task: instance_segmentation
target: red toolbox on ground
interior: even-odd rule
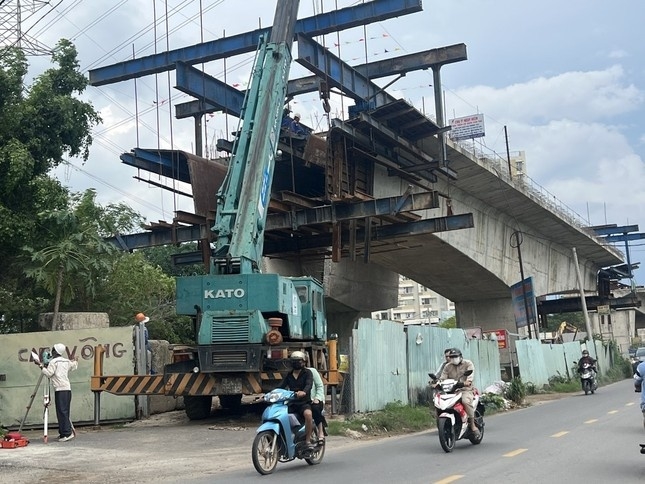
[[[11,448],[24,447],[29,443],[29,439],[24,436],[18,432],[8,432],[2,441],[0,441],[0,448]]]

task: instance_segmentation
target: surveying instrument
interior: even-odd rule
[[[44,408],[43,413],[43,439],[44,443],[48,443],[48,429],[49,407],[51,402],[50,397],[50,382],[48,378],[47,381],[43,388],[43,404]],[[26,420],[35,398],[37,394],[44,376],[41,370],[38,380],[30,397],[28,405],[27,405],[25,414],[19,426],[18,433],[20,433]],[[42,362],[37,353],[32,351],[31,354],[32,360],[38,364],[47,365],[51,359],[51,355],[46,349],[42,355]]]

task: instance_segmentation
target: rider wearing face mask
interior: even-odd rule
[[[306,442],[310,445],[313,426],[313,421],[310,396],[313,384],[313,375],[305,366],[305,354],[301,351],[294,351],[290,357],[290,363],[292,370],[288,373],[278,387],[296,392],[297,401],[292,402],[289,406],[289,413],[300,415],[304,418],[305,422]]]
[[[459,390],[462,394],[462,401],[468,418],[469,428],[474,434],[478,434],[479,431],[475,424],[474,419],[475,409],[473,403],[473,393],[472,389],[474,374],[474,364],[469,360],[463,359],[460,349],[452,348],[448,354],[449,362],[444,367],[439,379],[453,379],[463,383],[465,385]],[[467,370],[472,370],[472,373],[466,377],[464,375]]]

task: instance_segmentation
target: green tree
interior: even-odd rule
[[[451,317],[444,320],[439,326],[440,327],[448,329],[457,327],[456,322],[456,316],[451,316]]]
[[[79,292],[84,295],[86,300],[96,297],[97,282],[103,274],[110,269],[112,255],[117,250],[100,237],[95,227],[81,218],[77,212],[63,210],[45,212],[42,217],[43,223],[50,227],[54,242],[38,250],[31,247],[25,247],[31,265],[25,271],[27,275],[54,297],[53,311],[55,320],[60,308],[61,301],[68,305]]]
[[[97,234],[102,237],[110,237],[116,234],[130,233],[142,227],[144,220],[142,216],[126,204],[121,202],[110,204],[103,206],[99,205],[96,200],[96,191],[93,189],[89,189],[82,193],[72,195],[72,202],[76,214],[83,223],[94,228]]]
[[[0,53],[0,239],[4,242],[0,248],[0,274],[6,274],[8,267],[23,245],[28,244],[37,232],[35,225],[37,214],[44,207],[51,209],[63,209],[67,200],[67,191],[56,181],[47,176],[49,171],[64,161],[65,156],[81,156],[84,160],[88,159],[92,127],[100,122],[100,118],[90,103],[78,99],[73,96],[83,93],[89,82],[80,72],[75,48],[68,40],[60,40],[51,59],[57,66],[46,71],[35,79],[31,87],[23,84],[28,66],[24,53],[18,49],[6,49]]]
[[[70,310],[98,310],[96,302],[105,280],[118,258],[118,252],[115,247],[104,241],[104,236],[119,232],[130,231],[141,223],[142,217],[125,204],[110,204],[103,207],[96,202],[96,193],[92,188],[84,192],[71,195],[68,209],[48,211],[39,214],[37,226],[45,228],[36,247],[24,247],[28,258],[25,274],[54,299],[53,308],[55,318],[62,306]]]
[[[164,273],[160,267],[150,264],[141,252],[121,254],[105,281],[100,302],[101,309],[109,314],[111,325],[120,326],[125,326],[133,324],[135,314],[142,312],[151,318],[148,324],[150,339],[164,339],[174,343],[188,343],[193,341],[192,324],[190,318],[178,316],[176,312],[175,299],[175,278]]]

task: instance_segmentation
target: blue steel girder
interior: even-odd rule
[[[155,230],[132,234],[120,235],[114,237],[106,238],[105,241],[112,244],[120,249],[129,251],[141,248],[158,246],[203,240],[209,240],[212,236],[210,228],[204,225],[191,225],[187,226],[178,226],[170,228],[159,228]]]
[[[167,177],[175,179],[183,182],[190,183],[190,177],[186,158],[179,150],[154,150],[138,148],[134,148],[131,152],[124,153],[119,157],[125,164]]]
[[[430,191],[352,203],[338,202],[331,205],[296,210],[292,213],[275,213],[268,215],[266,231],[290,229],[294,230],[308,225],[327,224],[335,222],[364,218],[368,216],[378,217],[414,211],[439,208],[438,192]],[[157,227],[155,230],[108,238],[105,240],[124,250],[130,250],[159,245],[216,238],[211,230],[202,225],[197,224],[189,226]],[[469,227],[472,220],[472,214],[469,218],[454,218],[449,221],[437,222],[444,219],[430,219],[431,228],[442,226],[447,230]],[[427,230],[427,224],[415,225],[413,231],[418,232],[423,226]],[[376,237],[387,238],[386,232],[380,232],[377,228]],[[396,235],[400,235],[400,230],[395,230]],[[394,224],[400,228],[400,224]],[[434,225],[438,223],[443,225]]]
[[[611,235],[603,237],[603,240],[609,243],[622,242],[626,242],[636,240],[640,240],[645,238],[645,233],[635,233],[633,234]]]
[[[350,203],[338,202],[317,207],[296,210],[292,212],[286,212],[269,214],[267,218],[266,230],[280,230],[289,229],[296,230],[302,226],[321,224],[360,219],[367,217],[379,217],[398,214],[400,212],[406,212],[439,208],[439,196],[437,192],[430,191],[419,193],[411,193],[404,196],[396,196]]]
[[[474,227],[474,220],[472,212],[462,214],[416,221],[372,227],[370,233],[370,241],[382,241],[415,235],[421,235],[470,228]],[[294,252],[310,249],[320,249],[330,247],[332,243],[332,233],[323,233],[318,235],[309,237],[292,237],[288,239],[270,240],[265,240],[264,255]],[[355,240],[365,240],[365,229],[357,229],[355,236]],[[349,230],[341,230],[341,240],[350,240]]]
[[[97,86],[105,85],[174,69],[177,62],[181,61],[192,65],[211,61],[257,50],[260,37],[268,34],[271,29],[265,28],[165,52],[123,62],[95,69],[89,72],[90,85]],[[421,11],[423,6],[421,0],[373,0],[373,1],[309,17],[296,21],[295,34],[306,34],[313,37]]]
[[[324,47],[306,36],[299,34],[297,38],[298,44],[298,57],[296,61],[318,76],[325,78],[329,85],[337,88],[360,104],[368,103],[370,109],[385,105],[397,100],[351,66],[343,61]]]
[[[211,106],[213,111],[226,111],[230,114],[240,117],[246,91],[240,91],[217,79],[183,62],[178,62],[176,68],[176,88],[181,91],[198,99],[198,106]],[[190,115],[201,114],[201,112],[188,114]],[[177,109],[177,117],[180,118],[179,113]]]
[[[619,234],[625,234],[631,232],[636,232],[640,229],[638,225],[621,226],[611,225],[613,226],[599,227],[593,227],[592,229],[596,236],[601,236]]]
[[[196,69],[188,68],[186,63],[177,63],[177,88],[182,91],[197,98],[198,100],[175,105],[176,117],[180,119],[224,110],[239,117],[239,112],[244,96],[244,92],[230,87],[221,81]],[[431,68],[451,63],[467,60],[466,45],[461,43],[411,54],[354,66],[355,70],[362,75],[374,79],[397,75],[403,75],[409,72]],[[292,98],[298,95],[318,91],[321,77],[313,75],[290,80],[287,89],[287,98]],[[198,80],[192,77],[199,75]]]

